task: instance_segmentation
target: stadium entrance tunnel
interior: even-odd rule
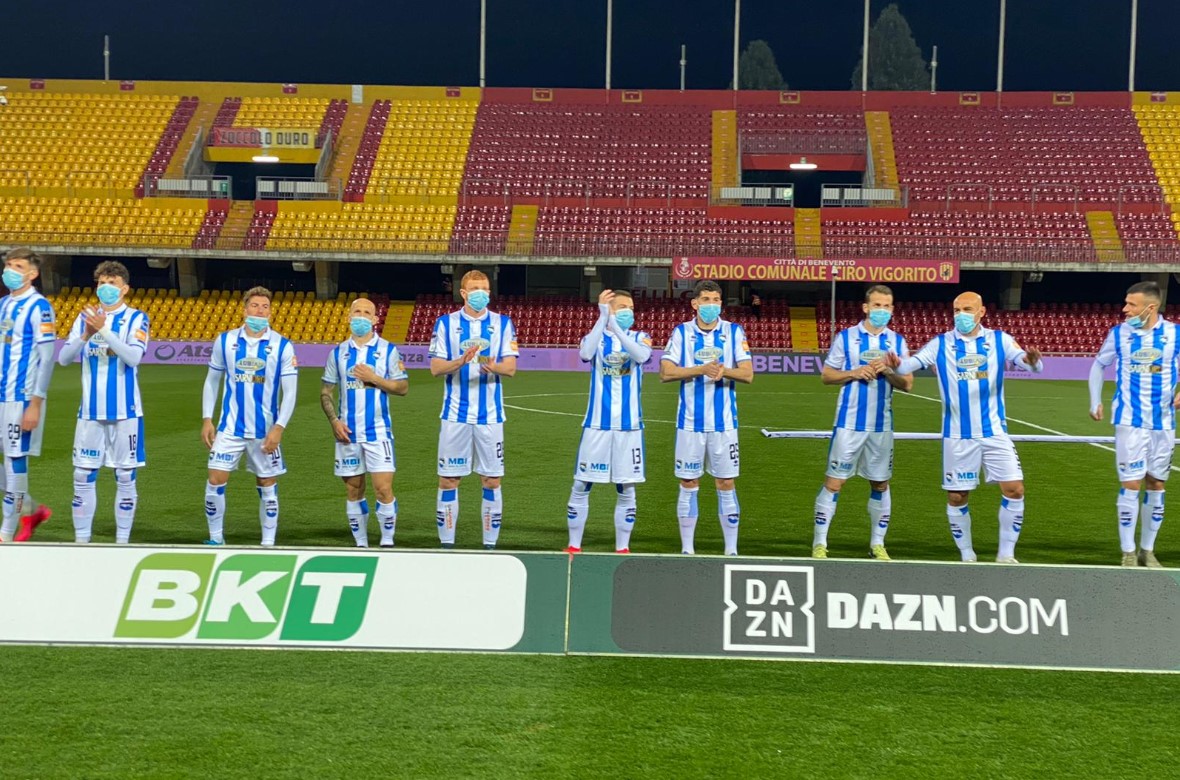
[[[214,167],[214,175],[230,176],[232,180],[232,200],[255,200],[257,193],[257,177],[302,178],[307,180],[315,176],[315,165],[303,164],[217,162]]]
[[[794,206],[801,208],[819,208],[821,204],[821,193],[823,185],[843,185],[862,186],[864,177],[864,171],[818,170],[744,170],[741,175],[743,186],[771,185],[775,186],[794,185]]]

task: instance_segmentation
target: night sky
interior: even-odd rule
[[[5,39],[0,52],[0,75],[54,78],[102,78],[102,35],[112,36],[112,79],[447,85],[478,85],[479,0],[336,0],[313,3],[308,0],[161,2],[157,0],[59,1],[12,3],[4,11]],[[1005,90],[1122,90],[1126,88],[1131,0],[1009,0]],[[488,86],[600,87],[604,84],[605,0],[488,0]],[[688,44],[688,88],[726,88],[731,76],[733,0],[615,0],[613,84],[616,88],[677,88],[679,81],[679,45]],[[741,40],[767,39],[791,88],[846,90],[860,51],[862,0],[743,0]],[[928,60],[931,44],[939,45],[939,88],[945,90],[994,90],[999,0],[901,0],[900,6]],[[1180,1],[1140,0],[1138,90],[1180,90]],[[873,0],[874,18],[888,0]]]

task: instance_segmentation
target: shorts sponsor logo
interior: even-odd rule
[[[79,448],[75,450],[75,454],[84,458],[97,458],[101,457],[101,453],[99,449],[85,448]]]
[[[589,463],[589,470],[593,473],[604,473],[609,472],[609,464],[605,463]]]
[[[356,457],[348,457],[344,458],[340,458],[336,459],[336,469],[353,469],[359,467],[360,463],[360,459]]]
[[[1139,460],[1128,462],[1121,462],[1117,465],[1120,471],[1137,470],[1145,468],[1145,459],[1139,459]]]
[[[964,481],[972,481],[977,480],[978,476],[977,472],[971,471],[960,471],[956,472],[946,472],[944,476],[947,482]]]
[[[694,358],[698,363],[708,363],[717,360],[723,356],[724,351],[721,347],[707,346],[695,351]]]
[[[232,463],[234,460],[234,453],[211,451],[209,458],[210,461],[221,463]]]
[[[450,467],[464,467],[467,463],[467,457],[449,457],[447,458],[439,458],[439,468]]]
[[[783,565],[726,565],[724,575],[723,649],[727,651],[745,651],[787,653],[815,653],[814,571],[811,567]]]
[[[702,461],[683,461],[677,458],[676,463],[676,470],[686,470],[691,471],[700,470],[702,467]]]
[[[851,471],[853,467],[853,464],[849,462],[843,462],[836,460],[832,460],[829,464],[830,468],[835,471]]]
[[[309,558],[296,570],[296,555],[237,554],[219,560],[216,554],[182,553],[156,553],[143,559],[133,572],[114,633],[117,638],[235,640],[263,640],[277,635],[281,640],[342,641],[354,635],[363,622],[377,563],[377,558],[324,555]]]

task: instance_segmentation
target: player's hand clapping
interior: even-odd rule
[[[88,339],[100,331],[105,324],[106,318],[106,312],[98,307],[85,309],[83,313],[84,327],[83,338]]]
[[[703,372],[706,377],[713,381],[717,381],[723,377],[724,367],[720,362],[715,360],[715,361],[705,364]]]
[[[476,358],[481,350],[481,346],[477,343],[469,346],[463,355],[463,364],[467,364],[473,362]]]
[[[1026,361],[1029,366],[1034,366],[1040,363],[1042,355],[1041,351],[1035,348],[1028,348],[1025,350],[1026,354]]]
[[[884,365],[892,369],[896,369],[901,366],[902,358],[894,352],[891,351],[886,353],[884,357],[883,356]]]
[[[609,306],[612,303],[615,296],[613,290],[605,289],[599,294],[598,303],[601,305],[605,304]]]

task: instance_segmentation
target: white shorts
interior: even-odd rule
[[[1115,427],[1115,446],[1118,477],[1120,482],[1141,480],[1148,475],[1162,481],[1166,481],[1170,473],[1175,443],[1175,431],[1171,429],[1159,430],[1145,429],[1119,425]]]
[[[828,455],[828,468],[825,476],[836,479],[847,480],[855,474],[870,481],[880,482],[889,480],[892,475],[893,462],[894,438],[892,431],[876,432],[864,432],[838,428],[834,428]]]
[[[576,480],[594,483],[633,484],[645,482],[643,431],[608,431],[584,428],[580,442],[574,476]]]
[[[442,477],[460,477],[475,473],[487,477],[502,477],[504,473],[504,446],[503,423],[476,424],[458,423],[442,420],[439,437],[438,452],[438,475]]]
[[[41,416],[37,426],[32,432],[26,432],[21,429],[23,418],[28,402],[17,401],[0,403],[0,422],[3,426],[4,436],[4,445],[3,450],[5,457],[40,456],[42,437],[46,417],[47,403],[43,398],[41,408]]]
[[[335,475],[339,477],[349,477],[371,473],[391,473],[396,471],[396,461],[394,449],[394,441],[392,439],[378,442],[349,443],[335,442]]]
[[[145,466],[144,423],[142,417],[110,421],[77,419],[73,448],[73,464],[76,468],[95,469],[102,467],[125,469],[133,469]]]
[[[943,464],[944,476],[942,488],[948,491],[969,491],[979,486],[981,465],[986,472],[986,481],[990,483],[1017,481],[1023,481],[1022,468],[1012,440],[1005,434],[979,439],[965,439],[943,438]]]
[[[674,475],[680,479],[697,479],[705,472],[717,478],[725,479],[738,478],[740,469],[740,455],[738,443],[738,433],[736,429],[719,432],[700,432],[686,431],[678,429],[676,433]]]
[[[208,469],[228,472],[236,470],[244,452],[247,457],[247,469],[258,477],[265,478],[275,477],[285,474],[286,470],[280,447],[270,454],[265,454],[262,450],[263,439],[246,439],[222,432],[218,432],[208,458]]]

